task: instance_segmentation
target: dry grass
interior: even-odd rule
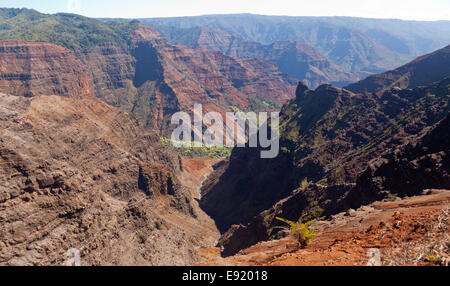
[[[383,265],[393,266],[406,265],[427,265],[450,266],[450,245],[449,224],[450,208],[445,208],[439,215],[435,217],[433,224],[428,232],[424,236],[422,240],[410,242],[402,242],[396,247],[383,251],[382,260]]]

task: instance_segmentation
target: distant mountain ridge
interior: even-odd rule
[[[405,65],[394,70],[379,74],[370,76],[363,80],[345,87],[347,89],[356,93],[367,92],[378,92],[387,89],[396,87],[399,88],[413,88],[422,85],[427,85],[436,81],[438,81],[450,75],[450,44],[442,49],[420,57]]]
[[[193,28],[194,37],[199,33],[198,28],[205,28],[222,31],[246,41],[256,42],[266,45],[279,41],[298,41],[309,44],[334,63],[345,71],[377,73],[392,69],[402,65],[416,57],[443,47],[450,43],[450,21],[428,22],[410,21],[345,17],[298,17],[270,16],[246,14],[236,14],[234,15],[210,15],[194,17],[162,18],[139,19],[145,24],[152,26],[168,26],[185,29]]]
[[[362,32],[393,51],[402,54],[421,55],[444,46],[448,44],[450,27],[450,21],[413,21],[394,19],[380,19],[337,16],[275,16],[251,14],[220,14],[188,17],[151,18],[139,19],[146,23],[152,23],[181,28],[204,27],[222,30],[230,34],[249,41],[253,41],[265,44],[269,44],[275,41],[290,40],[297,37],[303,33],[308,34],[308,31],[301,32],[295,29],[302,28],[307,30],[314,26],[323,27],[341,27],[348,28]],[[293,34],[285,33],[290,29]]]

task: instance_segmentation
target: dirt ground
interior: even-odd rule
[[[306,248],[302,248],[292,237],[287,237],[280,240],[263,242],[244,250],[232,257],[224,258],[220,257],[220,249],[214,247],[199,249],[199,253],[203,258],[199,265],[228,265],[251,266],[344,266],[367,265],[449,265],[450,259],[449,211],[450,190],[430,190],[426,195],[408,198],[392,202],[379,202],[334,216],[328,220],[314,223],[312,227],[316,230],[317,236]]]

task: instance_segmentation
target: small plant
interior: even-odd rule
[[[308,186],[309,183],[308,178],[304,178],[302,181],[300,186],[303,188],[304,187]]]
[[[312,240],[316,235],[315,230],[309,227],[315,220],[311,220],[304,223],[303,222],[304,217],[308,215],[307,214],[303,214],[299,219],[297,222],[292,221],[278,217],[275,218],[280,221],[281,221],[290,225],[290,229],[289,230],[292,235],[301,243],[302,247],[306,247]]]
[[[429,254],[425,254],[427,260],[431,262],[435,260],[436,260],[436,256]]]

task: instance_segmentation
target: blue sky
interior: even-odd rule
[[[189,16],[209,14],[247,13],[273,15],[310,16],[351,16],[375,18],[393,18],[413,20],[450,20],[450,0],[338,0],[218,0],[95,0],[0,0],[0,7],[33,8],[44,13],[70,12],[92,17],[116,17],[131,18],[154,17]]]

